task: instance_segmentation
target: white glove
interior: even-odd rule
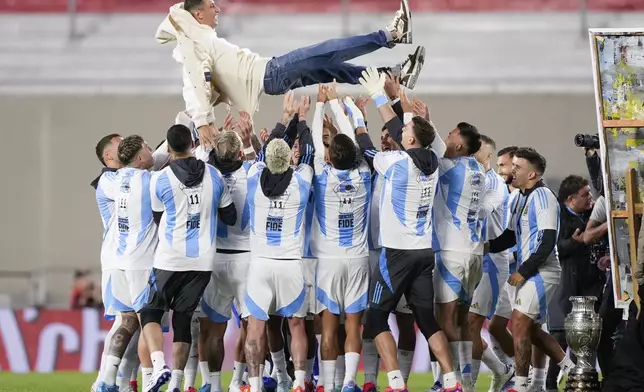
[[[376,68],[371,67],[362,72],[362,76],[359,80],[360,84],[362,85],[372,98],[377,95],[384,94],[384,87],[386,80],[385,74],[379,74]]]
[[[360,109],[356,106],[354,101],[350,96],[346,96],[344,100],[344,104],[346,108],[347,112],[353,121],[354,129],[360,128],[361,127],[365,127],[365,120],[363,115]]]

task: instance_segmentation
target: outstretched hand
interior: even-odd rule
[[[360,84],[364,87],[368,94],[373,98],[379,95],[384,95],[384,87],[386,80],[386,78],[384,74],[379,73],[377,69],[373,67],[370,67],[362,72],[362,76],[359,80]]]
[[[287,124],[297,111],[298,108],[296,102],[295,103],[294,91],[290,90],[284,97],[283,110],[283,122]]]

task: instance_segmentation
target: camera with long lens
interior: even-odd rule
[[[574,138],[574,142],[577,147],[592,149],[599,149],[600,147],[599,139],[598,135],[582,134],[577,134]]]

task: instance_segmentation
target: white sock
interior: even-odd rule
[[[322,372],[324,384],[323,384],[325,391],[333,391],[334,389],[335,374],[336,368],[336,360],[322,360]]]
[[[128,388],[133,372],[138,369],[140,362],[138,356],[138,342],[140,335],[140,329],[137,329],[130,340],[122,358],[119,368],[119,373],[117,379],[117,384],[120,390],[124,390]]]
[[[442,385],[444,389],[453,388],[461,381],[459,377],[458,373],[453,371],[454,372],[446,373],[443,376],[443,383]]]
[[[200,361],[198,365],[201,377],[202,377],[202,387],[206,384],[210,382],[210,373],[208,363],[207,361]],[[242,371],[243,373],[243,368]]]
[[[249,377],[248,382],[250,386],[251,389],[249,390],[252,392],[261,392],[260,385],[260,381],[259,381],[261,377]]]
[[[398,350],[398,355],[399,367],[404,379],[405,383],[408,381],[412,366],[413,362],[414,351],[400,350]]]
[[[174,391],[175,388],[180,389],[183,380],[184,372],[181,370],[172,370],[172,373],[170,382],[167,390],[170,391]]]
[[[472,359],[471,377],[473,385],[475,385],[478,378],[481,362],[481,360]]]
[[[545,385],[547,373],[547,368],[534,368],[533,370],[531,382],[531,386],[536,388],[536,390],[543,388],[545,389]]]
[[[286,369],[286,360],[284,350],[281,350],[277,352],[271,352],[271,356],[275,372],[275,377],[278,383],[288,380],[288,375]]]
[[[433,376],[434,383],[439,382],[440,382],[442,386],[442,376],[443,378],[442,370],[438,362],[437,361],[433,361],[432,363],[431,361],[431,368]]]
[[[140,368],[140,360],[136,362],[139,364],[133,369],[131,374],[130,381],[137,382],[138,382],[138,375]]]
[[[152,377],[153,373],[153,368],[142,368],[142,384],[144,388],[147,386],[149,382]]]
[[[150,354],[150,357],[152,361],[154,372],[157,372],[161,370],[166,365],[164,355],[165,354],[161,351],[155,351]]]
[[[221,372],[212,372],[210,375],[211,392],[222,392]]]
[[[233,369],[233,373],[231,381],[231,386],[233,386],[238,387],[242,385],[242,380],[245,368],[246,368],[246,364],[235,361],[234,362]]]
[[[311,359],[307,359],[306,372],[305,381],[312,381],[313,370],[314,366],[315,359],[313,358]]]
[[[394,370],[387,373],[388,380],[389,382],[389,386],[393,389],[401,389],[405,386],[404,381],[402,374],[400,370]]]
[[[463,385],[472,385],[472,376],[471,372],[472,356],[472,349],[473,343],[470,341],[459,341],[459,362],[461,374],[463,381]]]
[[[575,367],[575,363],[566,355],[565,357],[558,365],[564,373],[567,376],[570,370],[574,367]]]
[[[527,392],[529,388],[528,377],[516,376],[515,375],[515,379],[514,390],[518,392]]]
[[[336,363],[336,368],[335,372],[334,385],[339,386],[343,385],[343,384],[345,377],[346,371],[345,356],[340,354],[337,358]]]
[[[265,372],[266,366],[264,365],[259,365],[259,374],[264,374]],[[261,389],[263,390],[264,388],[264,381],[263,377],[260,376],[259,379],[259,384]],[[244,376],[247,379],[244,381],[248,383],[248,380],[249,376],[247,371],[246,373],[245,371]]]
[[[245,370],[243,375],[242,378],[242,382],[248,384],[246,385],[250,385],[249,376],[248,372]],[[262,380],[263,382],[263,377],[259,377],[260,381],[260,385],[263,385]],[[263,372],[263,366],[260,366],[260,375],[262,370]]]
[[[345,354],[345,370],[346,368],[345,375],[343,385],[347,385],[350,382],[355,382],[358,370],[360,358],[360,353],[350,352]]]
[[[362,352],[364,370],[365,382],[366,383],[370,382],[377,386],[377,380],[379,360],[377,348],[373,340],[364,340],[363,343],[363,354]]]
[[[494,351],[488,346],[484,351],[482,356],[482,360],[485,365],[496,375],[500,375],[505,374],[506,370],[506,365],[496,356]]]
[[[303,390],[305,387],[305,383],[306,371],[304,370],[295,370],[294,373],[295,379],[293,383],[292,389],[296,389],[300,386]]]
[[[490,347],[491,345],[491,348],[494,353],[500,361],[507,365],[512,364],[509,362],[509,358],[502,349],[501,346],[497,340],[490,334],[489,336],[490,342],[491,343],[487,346]]]
[[[194,387],[195,385],[197,373],[197,366],[194,367],[194,368],[190,366],[193,359],[189,359],[185,369],[184,370],[184,390],[186,390],[190,387]],[[193,365],[197,365],[196,363]]]
[[[453,369],[454,372],[457,373],[457,377],[460,379],[461,373],[460,375],[459,356],[459,342],[449,342],[449,348],[451,359],[452,359]],[[445,385],[444,388],[448,388]]]
[[[116,385],[116,381],[119,365],[122,359],[112,355],[107,355],[106,360],[105,367],[102,379],[101,381],[105,383],[108,386],[112,386]]]
[[[105,367],[107,360],[108,352],[111,339],[114,334],[120,327],[122,323],[122,319],[119,314],[115,319],[110,329],[107,333],[105,337],[102,355],[101,356],[101,360],[99,370],[96,381],[96,385],[97,383],[103,380]]]
[[[263,365],[264,366],[260,365],[261,366],[259,374],[263,376],[270,377],[276,380],[275,376],[276,368],[274,364],[271,368],[271,366],[266,366],[271,364],[267,361],[265,361]],[[269,369],[271,369],[270,373]]]

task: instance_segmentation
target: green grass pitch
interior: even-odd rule
[[[97,374],[88,374],[73,372],[62,372],[47,374],[13,374],[6,372],[0,372],[0,392],[90,392],[90,387]],[[433,383],[431,373],[415,373],[410,376],[408,388],[410,392],[423,392],[429,388]],[[491,379],[487,374],[480,374],[476,388],[477,392],[486,392],[489,387]],[[231,372],[224,372],[222,383],[226,392],[231,376]],[[386,374],[380,374],[379,383],[382,391],[386,385]],[[364,379],[361,373],[357,379],[361,383]],[[200,377],[198,377],[197,386],[201,385]]]

